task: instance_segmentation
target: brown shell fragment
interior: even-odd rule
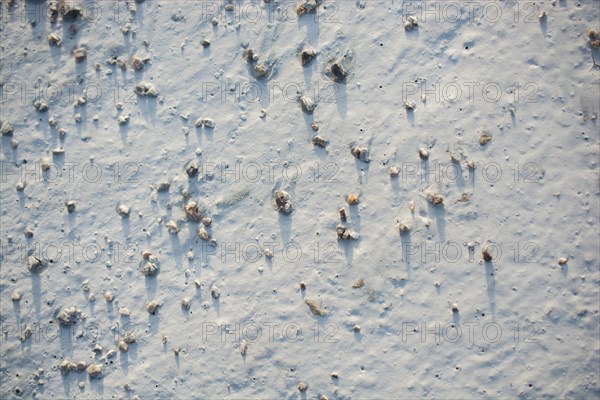
[[[314,136],[311,140],[314,145],[319,147],[324,148],[327,146],[328,142],[327,140],[326,140],[320,136]]]
[[[492,261],[492,257],[490,253],[488,252],[487,248],[484,248],[482,252],[482,256],[485,262],[490,262]]]
[[[313,315],[319,316],[323,316],[326,314],[325,310],[321,309],[315,301],[306,298],[305,303],[309,308]]]
[[[341,83],[345,82],[348,76],[348,72],[344,66],[339,62],[334,62],[329,66],[329,70],[331,73],[335,82]]]

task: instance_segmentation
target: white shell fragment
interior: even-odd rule
[[[299,100],[301,107],[302,111],[306,113],[307,114],[313,114],[314,111],[317,105],[316,104],[313,100],[308,97],[304,96],[301,96]]]
[[[278,211],[284,214],[288,214],[292,212],[292,204],[290,199],[290,195],[286,192],[282,190],[275,192],[274,200],[276,207]]]
[[[138,83],[135,87],[135,93],[140,96],[145,96],[154,97],[158,96],[158,92],[155,88],[153,84],[148,82],[143,81]]]
[[[567,264],[568,260],[568,258],[564,257],[560,257],[558,260],[558,264],[562,266],[563,265]]]
[[[9,122],[3,122],[0,127],[0,134],[3,136],[12,136],[14,131],[13,127],[12,126]]]
[[[352,146],[351,149],[351,154],[356,158],[364,162],[369,162],[369,149],[364,147],[356,146]]]
[[[117,211],[120,216],[125,217],[129,216],[130,212],[130,208],[125,205],[122,204],[118,206]]]
[[[173,234],[177,234],[179,231],[177,224],[174,220],[169,220],[165,225],[165,226],[169,232],[169,233]]]
[[[101,365],[92,364],[87,367],[87,372],[89,377],[92,378],[99,378],[102,374],[102,365]]]
[[[405,30],[410,31],[411,31],[418,28],[418,21],[416,17],[414,16],[408,16],[408,17],[404,25]]]
[[[154,300],[147,304],[146,308],[149,313],[154,315],[160,305],[158,301]]]
[[[208,118],[204,118],[203,117],[202,122],[205,128],[214,128],[216,124],[215,123],[212,119]]]
[[[203,225],[201,225],[198,229],[197,233],[200,238],[205,241],[208,241],[210,237],[208,233]]]
[[[159,269],[157,265],[151,262],[146,262],[140,270],[141,273],[146,276],[153,276],[157,274]]]
[[[182,309],[187,310],[189,310],[191,306],[191,301],[187,298],[183,298],[181,301],[181,305]]]

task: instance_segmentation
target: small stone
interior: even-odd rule
[[[147,262],[141,269],[140,271],[143,275],[148,276],[153,276],[157,274],[158,273],[158,269],[157,265],[151,262]]]
[[[48,104],[44,101],[39,100],[35,102],[34,103],[34,107],[37,111],[42,112],[44,112],[48,110]]]
[[[182,309],[187,310],[189,310],[191,306],[191,301],[189,299],[185,298],[184,297],[181,301],[181,305]]]
[[[213,287],[211,290],[211,295],[213,298],[214,299],[219,299],[220,297],[220,291],[218,287],[214,286]]]
[[[492,257],[490,253],[488,252],[487,248],[484,248],[482,252],[482,256],[485,262],[490,262],[492,261]]]
[[[118,344],[118,349],[123,352],[128,352],[128,345],[124,340],[120,340]]]
[[[155,88],[153,84],[148,82],[143,81],[138,83],[135,87],[135,93],[140,96],[158,97],[158,92]]]
[[[300,289],[302,290],[306,290],[306,283],[304,282],[300,282]]]
[[[284,214],[288,214],[292,212],[293,207],[291,201],[290,196],[286,191],[280,190],[275,193],[275,205],[278,211]]]
[[[391,177],[393,177],[398,176],[399,172],[399,169],[397,167],[393,166],[391,167],[389,167],[388,172]]]
[[[309,65],[316,55],[316,51],[314,49],[308,48],[303,50],[302,50],[300,55],[301,59],[302,66],[306,66]]]
[[[558,259],[558,264],[562,266],[563,265],[567,264],[568,260],[568,258],[564,257],[562,257]]]
[[[198,205],[196,202],[192,201],[188,203],[187,203],[185,207],[185,211],[187,219],[191,221],[196,222],[200,221],[201,218]]]
[[[301,96],[299,100],[301,107],[302,111],[306,113],[307,114],[313,114],[314,111],[317,106],[315,102],[311,99],[310,98],[305,96]]]
[[[247,352],[248,346],[248,342],[244,339],[243,339],[240,344],[240,354],[243,356],[245,356]]]
[[[71,213],[75,212],[76,208],[76,205],[75,201],[71,200],[70,200],[65,203],[65,204],[69,213]]]
[[[419,157],[420,159],[425,161],[426,160],[429,158],[429,152],[424,148],[420,148],[419,151]]]
[[[51,33],[47,38],[49,43],[58,46],[62,45],[61,44],[61,40],[59,36],[55,33]]]
[[[486,144],[492,140],[492,137],[488,132],[484,131],[481,135],[479,139],[479,144],[482,146],[486,145]]]
[[[14,131],[13,127],[12,126],[9,122],[3,122],[1,126],[0,127],[0,132],[2,136],[12,136]]]
[[[340,218],[343,222],[347,221],[347,216],[345,208],[341,208],[339,211]]]
[[[418,28],[418,21],[416,17],[414,16],[408,16],[408,17],[404,25],[405,30],[407,31],[411,31]]]
[[[359,278],[351,287],[355,289],[363,287],[365,283],[363,278]]]
[[[341,83],[345,82],[348,76],[348,73],[344,66],[339,62],[334,62],[329,66],[329,70],[335,82]]]
[[[150,314],[154,315],[158,309],[158,308],[160,305],[158,301],[154,300],[151,301],[151,302],[146,305],[146,309]]]
[[[314,136],[311,140],[313,144],[319,147],[324,148],[326,147],[328,143],[325,139],[320,136]]]
[[[209,217],[205,217],[201,219],[203,220],[202,221],[203,225],[208,226],[210,226],[212,223],[212,219]]]
[[[73,50],[73,54],[77,63],[79,63],[83,62],[86,58],[86,49],[82,47],[80,47]]]
[[[112,303],[114,300],[114,296],[111,291],[106,291],[103,295],[104,298],[107,303]]]
[[[211,238],[203,225],[199,227],[197,233],[200,238],[205,241],[207,241]]]
[[[209,47],[211,44],[211,42],[209,40],[205,39],[204,38],[201,42],[202,47],[205,48]]]
[[[28,263],[27,261],[28,266],[28,270],[31,272],[38,273],[42,271],[46,266],[46,263],[42,261],[42,260],[32,255],[28,257]]]
[[[130,213],[130,208],[125,205],[122,204],[118,206],[117,210],[119,215],[123,217],[128,217]]]
[[[407,224],[409,223],[401,222],[399,224],[399,229],[400,235],[405,235],[409,233],[411,229],[410,225]]]
[[[70,308],[64,308],[60,310],[56,315],[57,320],[61,326],[69,326],[75,323],[77,320],[79,312],[74,306]]]
[[[451,309],[453,313],[458,313],[459,311],[458,306],[456,303],[452,305]]]
[[[134,69],[135,70],[139,71],[140,70],[143,68],[143,62],[140,56],[134,55],[131,60],[131,63]]]
[[[122,316],[129,317],[131,314],[130,310],[128,308],[124,307],[120,307],[119,310],[119,314]]]
[[[22,299],[22,295],[18,292],[16,291],[14,291],[11,296],[11,300],[14,302],[18,302]]]
[[[245,49],[242,55],[242,57],[246,62],[251,63],[257,62],[259,58],[254,49],[250,48],[246,49]]]
[[[211,129],[215,127],[216,124],[215,123],[212,119],[208,118],[204,118],[202,119],[204,127],[207,128]]]
[[[358,196],[356,194],[352,194],[352,193],[347,196],[347,201],[349,205],[354,205],[358,204],[359,200]]]
[[[156,184],[156,191],[159,192],[165,192],[169,191],[171,184],[168,180],[163,180]]]
[[[318,123],[314,122],[312,123],[311,124],[311,129],[316,132],[317,130],[318,132],[320,128]]]
[[[252,74],[256,79],[261,80],[265,79],[269,76],[270,70],[268,67],[263,64],[255,64],[252,70]]]
[[[32,238],[34,235],[34,231],[29,227],[27,227],[24,231],[24,233],[25,237],[30,238]]]
[[[169,232],[169,233],[173,234],[177,234],[179,231],[178,227],[175,221],[173,220],[171,220],[165,224],[165,226]]]
[[[443,198],[441,195],[437,194],[431,194],[427,196],[427,197],[429,201],[430,202],[435,206],[439,206],[443,205]]]
[[[412,100],[411,100],[404,102],[403,107],[408,111],[414,111],[416,108],[416,102]]]
[[[305,392],[308,388],[308,386],[304,383],[300,383],[298,386],[298,390],[301,392]]]
[[[192,160],[186,165],[185,170],[187,176],[191,178],[197,176],[199,172],[200,169],[198,164],[196,160]]]
[[[309,308],[313,315],[319,316],[323,316],[326,314],[325,310],[321,309],[315,301],[306,298],[305,303]]]
[[[353,146],[351,149],[351,154],[356,158],[364,162],[369,162],[369,149],[367,148],[362,148],[358,146]]]

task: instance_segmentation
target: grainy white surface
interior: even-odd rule
[[[234,2],[234,12],[224,12],[225,2],[162,1],[81,3],[87,21],[52,23],[41,13],[46,2],[15,0],[13,5],[1,2],[0,120],[12,124],[14,133],[2,137],[1,226],[1,398],[320,398],[596,398],[600,395],[599,288],[599,67],[594,67],[586,31],[600,28],[600,12],[596,1],[472,2],[333,1],[322,4],[316,13],[295,17],[295,3]],[[185,219],[183,190],[213,219],[207,230],[217,247],[197,237],[198,224]],[[242,56],[245,45],[255,49],[260,61],[273,62],[269,80],[256,81]],[[350,54],[348,82],[333,85],[326,70],[330,58]],[[85,371],[62,374],[59,367],[63,360],[102,365],[102,378],[92,380]],[[74,306],[87,316],[70,329],[57,327],[56,311]],[[361,235],[357,241],[337,241],[338,209],[346,207],[348,227]],[[277,189],[289,192],[294,210],[290,216],[277,213],[272,198]],[[158,258],[159,274],[146,278],[138,271],[145,249]],[[318,105],[313,115],[305,114],[296,100],[298,87]],[[40,275],[27,270],[28,249],[48,264]],[[303,45],[317,50],[317,58],[304,69],[297,56]],[[137,96],[133,88],[141,81],[154,85],[159,97]],[[352,143],[369,148],[369,164],[356,159],[349,152]],[[313,120],[329,144],[324,150],[311,144]],[[461,179],[454,179],[451,154],[462,154]],[[116,349],[130,330],[137,336],[126,353]],[[191,159],[198,162],[200,175],[189,180],[184,171]],[[493,241],[493,263],[482,262],[482,248]],[[325,317],[314,316],[304,301],[310,299],[325,311]],[[444,207],[427,204],[427,193],[442,194]],[[125,71],[105,61],[115,55],[130,65]],[[71,50],[84,46],[87,60],[77,64]],[[132,69],[131,56],[149,57],[141,70]],[[418,28],[408,32],[403,27],[409,15],[417,16]],[[197,118],[212,118],[215,128],[195,128]],[[359,205],[349,206],[344,200],[349,193],[359,194]],[[49,110],[40,114],[33,105],[36,100],[46,100]],[[152,299],[161,303],[154,316],[145,309]],[[156,192],[152,186],[169,180],[169,192]],[[87,86],[87,104],[72,106]],[[493,137],[484,147],[478,143],[483,130]],[[428,165],[418,158],[421,146],[429,151]],[[412,228],[407,235],[398,235],[401,220]],[[34,331],[31,337],[19,342],[27,324]],[[172,219],[178,224],[177,236],[165,226]],[[61,39],[60,48],[48,42],[53,32]],[[76,201],[76,212],[67,213],[67,200]],[[129,207],[129,218],[118,214],[119,205]],[[401,170],[395,179],[388,175],[390,165]],[[272,259],[261,253],[274,242]],[[404,110],[406,101],[415,101],[415,111]],[[462,334],[456,341],[452,324],[460,326]],[[10,300],[15,290],[23,296],[17,303]],[[111,304],[103,298],[108,290],[115,296]],[[473,172],[465,166],[468,160],[478,163]],[[42,159],[52,167],[42,174]],[[362,277],[364,287],[351,288]],[[131,317],[118,314],[124,306]]]

